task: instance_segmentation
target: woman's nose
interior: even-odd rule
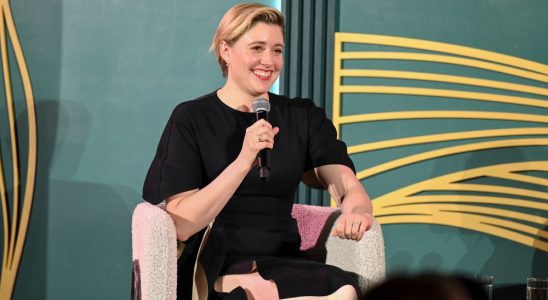
[[[271,65],[273,64],[273,53],[270,51],[264,51],[261,57],[261,64],[270,66]]]

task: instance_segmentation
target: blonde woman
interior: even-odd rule
[[[283,68],[284,34],[284,16],[276,9],[255,3],[237,5],[229,10],[221,20],[211,46],[227,82],[220,89],[194,100],[183,102],[175,108],[162,135],[157,152],[148,172],[144,188],[144,199],[155,204],[165,200],[168,204],[166,208],[175,223],[178,239],[186,244],[179,262],[178,299],[191,299],[194,262],[207,225],[214,221],[199,259],[207,280],[209,300],[228,296],[232,299],[321,299],[332,295],[338,299],[357,299],[357,281],[351,275],[335,267],[304,259],[299,251],[300,239],[295,221],[291,216],[294,194],[301,179],[310,185],[327,187],[333,197],[341,201],[341,214],[333,234],[345,239],[360,240],[372,221],[372,206],[364,189],[355,176],[353,163],[348,157],[345,144],[336,138],[336,131],[323,110],[315,106],[311,100],[291,99],[268,92]],[[257,154],[264,149],[270,149],[272,165],[268,182],[260,179],[256,166]],[[263,120],[257,121],[251,103],[260,98],[266,99],[270,105],[269,121]]]

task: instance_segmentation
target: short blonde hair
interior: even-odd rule
[[[220,44],[223,40],[229,45],[233,45],[238,39],[255,25],[260,22],[280,26],[282,33],[285,39],[285,17],[281,12],[274,8],[258,3],[246,3],[240,4],[233,7],[226,12],[220,22],[211,44],[210,51],[214,52],[222,71],[223,76],[227,76],[228,69],[226,63],[222,57],[220,51]]]

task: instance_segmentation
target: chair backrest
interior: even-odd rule
[[[315,206],[310,205],[294,204],[292,211],[292,216],[297,222],[298,230],[301,237],[301,243],[300,250],[305,252],[307,258],[315,261],[322,262],[326,262],[327,251],[325,245],[332,227],[340,213],[338,209],[329,207]]]

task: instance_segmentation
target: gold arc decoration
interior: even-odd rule
[[[459,131],[402,137],[352,145],[348,146],[348,154],[353,155],[392,148],[427,144],[435,149],[410,154],[357,171],[357,177],[362,180],[407,166],[428,160],[475,151],[516,147],[548,147],[548,117],[541,111],[548,108],[548,65],[499,53],[457,45],[402,37],[337,32],[335,36],[333,99],[333,122],[339,135],[343,126],[356,123],[386,121],[445,119],[449,120],[462,119],[491,120],[529,123],[531,127],[516,127],[515,123],[504,128]],[[548,174],[548,160],[530,162],[516,162],[463,170],[418,182],[380,196],[373,200],[374,214],[381,224],[419,223],[444,225],[473,230],[499,237],[548,252],[548,233],[545,227],[548,223],[548,193],[539,191],[548,189],[548,179],[527,174],[530,170]],[[481,110],[423,110],[389,111],[360,114],[342,115],[343,94],[357,94],[364,95],[377,94],[451,99],[455,101],[471,101],[517,105],[521,107],[538,108],[538,113],[505,112]],[[429,72],[389,69],[391,70],[345,68],[343,62],[352,60],[373,61],[402,61],[423,62],[467,67],[471,70],[485,70],[506,75],[507,81],[432,72],[430,67]],[[540,190],[465,182],[479,177],[499,179],[538,186]],[[406,86],[371,84],[343,84],[343,78],[353,78],[395,80],[409,80]],[[391,46],[387,51],[346,51],[344,45],[362,45]],[[451,89],[423,87],[429,83],[446,83],[456,87]],[[510,78],[516,78],[539,84],[511,83]],[[461,87],[483,88],[482,92],[466,90]],[[435,143],[459,142],[450,146]],[[413,87],[413,82],[421,82],[423,86]],[[397,48],[413,50],[403,51]]]
[[[541,82],[548,83],[548,76],[533,72],[527,71],[521,69],[483,61],[479,60],[449,56],[430,54],[399,52],[348,52],[346,53],[341,53],[340,59],[372,59],[395,60],[406,60],[427,62],[440,63],[463,66],[480,69],[483,69],[533,80]]]
[[[348,93],[394,94],[405,95],[412,95],[456,98],[477,101],[485,101],[524,105],[537,107],[548,108],[547,101],[523,97],[508,96],[495,94],[450,90],[434,89],[414,88],[391,86],[341,86],[341,92]]]
[[[6,179],[4,175],[4,157],[0,154],[0,190],[2,206],[3,232],[3,252],[0,282],[0,299],[11,299],[24,246],[30,218],[34,191],[36,171],[37,140],[36,129],[36,116],[31,81],[13,19],[9,0],[0,0],[0,10],[2,18],[0,25],[0,43],[2,59],[4,85],[9,126],[11,150],[10,162],[12,166],[13,190],[11,202],[13,207],[10,211]],[[26,166],[27,166],[24,190],[21,197],[21,177],[19,168],[20,156],[17,140],[17,124],[15,114],[11,77],[8,45],[11,45],[21,79],[27,114],[26,118],[28,122],[28,152]]]
[[[518,172],[535,171],[548,172],[548,161],[532,161],[527,162],[496,165],[461,171],[420,182],[389,193],[375,199],[373,203],[376,218],[383,224],[410,223],[421,223],[438,224],[470,229],[486,233],[540,249],[548,252],[548,232],[543,228],[548,224],[548,220],[545,216],[548,211],[548,194],[536,191],[487,185],[464,184],[460,182],[481,176],[513,180],[548,187],[547,179],[522,174]],[[427,191],[444,192],[442,191],[478,192],[478,195],[451,195],[447,194],[419,195]],[[533,209],[543,212],[544,216],[516,211],[516,209]],[[484,196],[489,192],[494,196]]]
[[[450,155],[482,150],[523,146],[548,146],[548,138],[543,139],[534,138],[530,139],[525,139],[503,140],[492,141],[461,145],[423,152],[418,154],[412,155],[398,159],[357,172],[357,175],[360,180],[377,174],[404,166],[423,161],[442,157]]]
[[[548,75],[548,65],[512,56],[484,50],[452,44],[424,40],[409,38],[382,35],[362,34],[344,33],[336,32],[336,39],[342,43],[363,43],[377,45],[402,47],[430,51],[440,52],[448,54],[477,59],[494,63],[518,68],[546,75]]]

